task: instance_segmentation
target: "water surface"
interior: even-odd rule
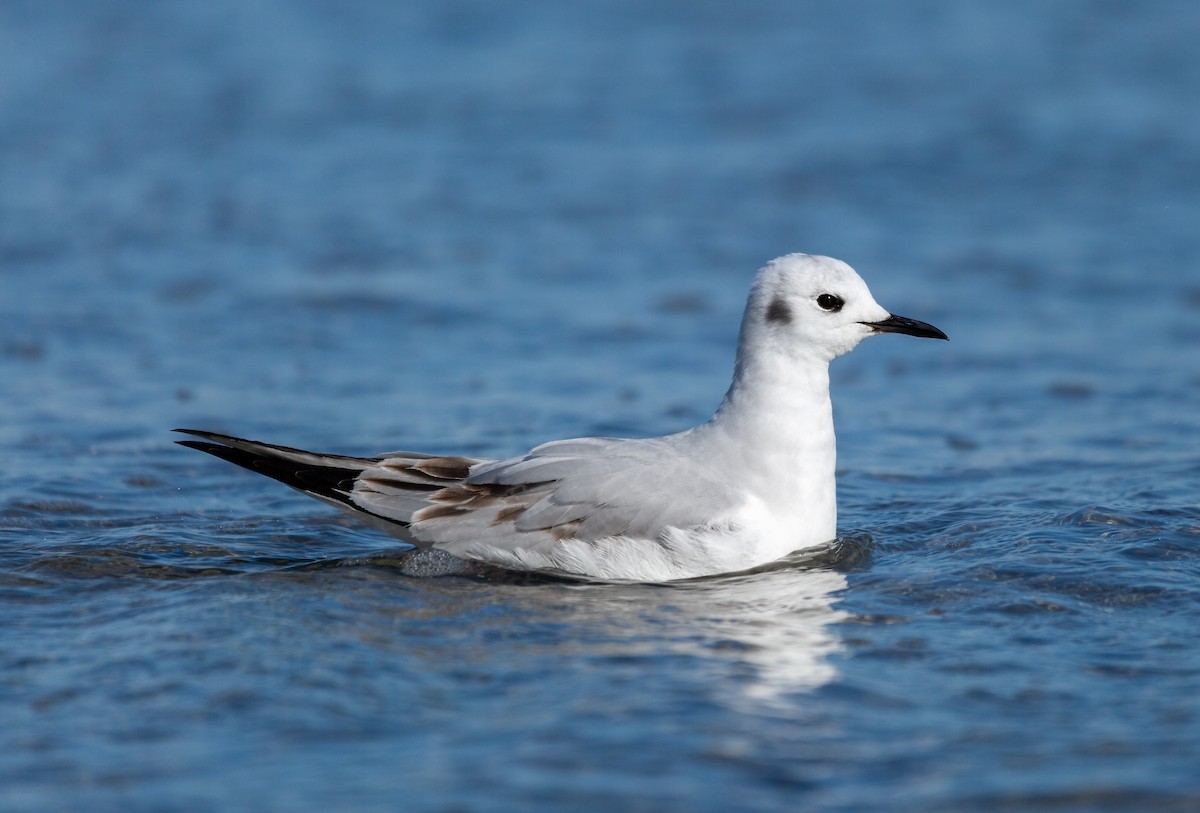
[[[313,3],[11,3],[0,9],[0,674],[0,808],[15,810],[1193,810],[1200,802],[1200,453],[1200,112],[1200,12],[1192,3],[1064,3],[636,4]],[[842,536],[835,550],[750,574],[671,585],[593,585],[492,573],[421,579],[405,572],[403,546],[301,495],[171,443],[171,426],[195,426],[320,450],[371,454],[401,447],[478,455],[511,455],[548,439],[591,434],[652,436],[704,421],[727,386],[738,320],[752,272],[770,257],[797,250],[841,256],[861,271],[884,306],[946,329],[950,344],[881,336],[833,365]]]

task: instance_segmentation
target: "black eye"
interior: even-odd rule
[[[844,300],[838,296],[830,294],[821,294],[816,299],[818,306],[825,310],[832,312],[837,312],[841,310],[844,305]]]

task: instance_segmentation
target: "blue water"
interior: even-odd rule
[[[0,808],[13,811],[402,810],[1190,811],[1200,808],[1200,13],[1195,2],[581,2],[26,2],[0,4],[0,718]],[[752,575],[676,585],[589,585],[496,575],[419,578],[405,574],[402,545],[280,485],[171,444],[170,427],[195,426],[325,451],[373,453],[400,448],[504,456],[567,435],[659,435],[705,419],[724,393],[745,292],[756,267],[788,250],[834,255],[858,267],[885,308],[944,327],[950,344],[881,336],[833,365],[842,538],[835,552]]]

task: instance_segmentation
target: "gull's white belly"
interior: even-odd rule
[[[772,562],[794,551],[823,544],[835,538],[834,522],[796,525],[770,511],[759,500],[747,500],[740,510],[727,519],[701,527],[684,528],[668,527],[656,538],[617,536],[590,541],[563,538],[547,550],[494,545],[482,540],[455,553],[510,568],[528,569],[602,580],[660,582],[742,571]]]

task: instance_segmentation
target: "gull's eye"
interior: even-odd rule
[[[841,310],[845,303],[841,297],[830,294],[820,294],[816,300],[818,306],[827,311],[832,312],[837,312]]]

